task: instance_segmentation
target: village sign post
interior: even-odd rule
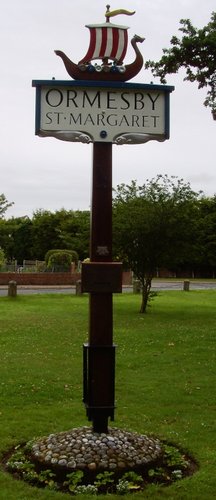
[[[122,290],[122,264],[112,261],[112,145],[141,144],[151,140],[164,141],[169,138],[169,97],[174,87],[162,85],[131,83],[126,82],[139,72],[143,64],[143,58],[137,46],[143,39],[135,35],[131,42],[135,52],[135,62],[125,66],[123,61],[127,47],[127,27],[111,24],[110,18],[119,14],[134,14],[123,9],[111,12],[107,5],[106,23],[87,26],[90,30],[90,44],[86,55],[76,66],[61,50],[54,51],[62,59],[66,69],[73,80],[62,81],[52,80],[34,80],[33,85],[36,89],[36,134],[42,137],[54,137],[63,141],[93,143],[93,172],[91,218],[90,263],[82,263],[82,290],[89,293],[90,298],[89,331],[89,342],[83,346],[83,397],[88,417],[92,422],[94,432],[108,432],[108,419],[114,420],[115,399],[114,395],[115,381],[115,346],[113,342],[113,313],[112,294]],[[91,64],[94,59],[100,59],[102,64]]]

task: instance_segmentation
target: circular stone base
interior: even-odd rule
[[[56,434],[51,434],[47,437],[40,438],[32,444],[31,454],[32,460],[47,466],[62,468],[70,471],[84,469],[91,471],[104,470],[124,470],[134,469],[149,465],[159,459],[162,454],[162,446],[159,440],[148,436],[122,430],[115,428],[110,428],[107,434],[93,432],[92,428],[84,426],[85,427],[75,428],[69,431]]]

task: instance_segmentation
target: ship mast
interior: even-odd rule
[[[107,15],[110,11],[110,5],[106,5],[107,10],[105,15],[106,17],[106,22],[109,23],[110,21],[110,19],[108,15]]]
[[[106,23],[109,23],[110,21],[110,19],[108,15],[107,15],[110,11],[110,5],[106,5],[106,10],[107,8],[105,16],[106,18]],[[104,65],[108,65],[109,64],[109,60],[108,57],[106,57],[102,59],[102,61]]]

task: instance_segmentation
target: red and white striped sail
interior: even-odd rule
[[[119,26],[109,23],[106,23],[98,25],[87,25],[90,31],[90,43],[89,48],[86,55],[79,63],[85,63],[95,59],[107,59],[115,60],[116,62],[121,64],[123,61],[127,50],[128,40],[128,35],[127,31],[128,27],[124,26]]]

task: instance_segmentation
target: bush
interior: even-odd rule
[[[45,255],[45,262],[48,267],[49,260],[52,255],[56,253],[61,253],[66,254],[70,256],[70,262],[75,262],[76,265],[78,262],[78,256],[77,252],[73,250],[63,249],[50,249]]]
[[[48,264],[47,267],[50,270],[58,272],[66,272],[70,270],[71,266],[71,255],[62,251],[63,252],[56,252],[52,254],[49,258]]]

